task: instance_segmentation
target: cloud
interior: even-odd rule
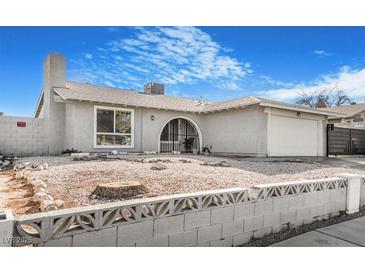
[[[94,54],[86,54],[84,58],[73,62],[73,75],[83,76],[92,74],[98,77],[89,80],[95,83],[110,83],[116,86],[126,87],[133,86],[141,88],[147,81],[155,81],[170,85],[191,84],[201,81],[206,81],[218,87],[224,87],[228,89],[235,89],[239,87],[238,82],[248,74],[252,72],[250,63],[240,61],[227,54],[232,51],[222,47],[207,33],[195,27],[136,27],[132,36],[109,42],[97,48]]]
[[[361,100],[365,95],[365,69],[352,69],[348,66],[343,66],[337,73],[333,74],[326,74],[321,76],[317,79],[307,84],[298,84],[291,88],[272,89],[259,92],[260,95],[278,100],[285,101],[290,101],[294,102],[300,93],[304,92],[309,93],[313,93],[319,90],[329,89],[333,89],[342,90],[346,92],[355,100]]]
[[[295,84],[291,82],[286,82],[278,80],[276,80],[269,76],[263,75],[259,76],[259,78],[263,79],[267,83],[274,86],[286,87],[287,88],[295,86]]]
[[[327,52],[324,50],[314,50],[313,53],[320,57],[322,57],[331,56],[332,54],[328,52]]]

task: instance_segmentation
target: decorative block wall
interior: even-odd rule
[[[235,246],[244,244],[253,238],[257,238],[289,228],[303,225],[319,219],[325,219],[338,214],[346,209],[346,199],[348,180],[339,177],[328,179],[285,183],[279,184],[259,185],[249,189],[239,188],[169,196],[120,202],[108,204],[61,210],[23,216],[17,219],[15,223],[16,237],[23,237],[32,243],[42,246]]]

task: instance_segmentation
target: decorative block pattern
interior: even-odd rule
[[[16,237],[30,237],[35,244],[54,245],[93,246],[220,246],[241,245],[248,242],[252,237],[262,237],[270,233],[275,233],[290,227],[297,227],[321,218],[326,218],[346,209],[347,179],[335,178],[330,179],[254,186],[251,190],[238,188],[232,189],[209,191],[196,193],[118,202],[114,203],[55,211],[51,212],[21,216],[15,220]]]

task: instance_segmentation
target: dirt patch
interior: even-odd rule
[[[32,213],[39,212],[37,204],[33,202],[32,198],[33,194],[33,190],[30,186],[26,184],[24,180],[17,180],[13,178],[12,172],[9,171],[5,172],[0,172],[0,207],[11,208],[13,212],[13,214],[17,216]]]

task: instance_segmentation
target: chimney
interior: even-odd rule
[[[66,61],[64,57],[64,56],[57,54],[53,53],[49,53],[44,63],[44,86],[47,87],[65,87],[66,85]]]
[[[147,94],[164,95],[164,85],[162,84],[150,82],[150,83],[144,85],[144,93]]]

